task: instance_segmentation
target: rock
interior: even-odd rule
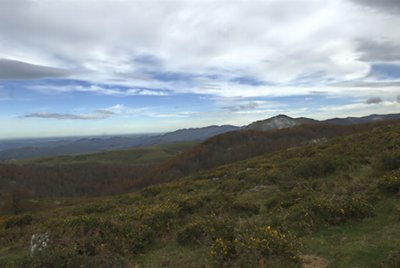
[[[47,248],[50,240],[50,234],[51,233],[47,232],[43,234],[33,234],[31,238],[31,245],[30,250],[31,256],[32,256],[38,252],[39,252]]]

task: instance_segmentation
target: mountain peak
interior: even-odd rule
[[[247,126],[246,129],[263,131],[279,129],[288,128],[296,125],[303,124],[308,124],[315,123],[316,121],[312,119],[306,118],[293,118],[283,114],[278,114],[280,115],[277,115],[267,119],[254,122]]]

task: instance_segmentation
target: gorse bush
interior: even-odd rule
[[[175,218],[178,218],[180,214],[180,208],[178,204],[171,202],[162,202],[149,207],[139,207],[136,211],[136,215],[137,219],[141,221],[143,224],[147,225],[154,230],[160,232],[165,230],[169,228]]]
[[[366,217],[374,216],[374,207],[370,204],[366,198],[360,196],[350,195],[346,195],[344,196],[333,197],[329,198],[325,197],[315,199],[313,204],[312,211],[318,216],[329,223],[333,224],[337,224],[351,220],[358,219],[362,219]]]
[[[394,152],[386,152],[379,156],[377,164],[377,169],[383,171],[391,171],[396,169],[400,169],[400,152],[396,151],[392,151]]]
[[[260,210],[260,207],[256,204],[255,204],[248,202],[234,202],[233,204],[232,202],[230,209],[232,212],[233,213],[239,215],[250,216],[258,214]]]
[[[379,179],[379,187],[383,190],[389,193],[400,193],[400,169],[396,169],[398,170],[395,170],[386,174]]]
[[[182,245],[200,245],[206,239],[207,239],[206,235],[209,227],[207,228],[203,222],[194,222],[196,223],[191,223],[187,225],[181,230],[177,233],[177,241]]]
[[[92,268],[101,267],[127,267],[128,263],[124,260],[113,254],[105,253],[96,255],[95,259],[91,256],[83,254],[79,255],[74,252],[67,249],[48,249],[50,250],[43,251],[32,257],[31,256],[27,256],[13,263],[9,263],[7,267],[37,267],[44,268],[63,267],[67,268],[84,267]]]
[[[27,215],[15,216],[13,216],[6,219],[3,224],[4,224],[4,228],[7,229],[15,227],[20,227],[24,226],[29,225],[31,224],[33,220],[33,216],[29,214],[25,214]]]
[[[282,232],[270,226],[265,226],[259,227],[248,225],[236,230],[234,239],[228,239],[220,237],[215,239],[210,248],[210,253],[216,263],[223,266],[230,267],[257,267],[260,262],[268,262],[277,258],[286,262],[296,263],[299,261],[298,250],[300,243],[294,236],[289,233]]]
[[[308,178],[317,178],[329,175],[333,173],[337,170],[341,168],[343,169],[347,166],[343,159],[336,158],[328,155],[319,155],[308,158],[302,159],[298,159],[290,164],[293,166],[292,173],[295,177]]]

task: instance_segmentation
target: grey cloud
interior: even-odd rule
[[[396,0],[351,0],[351,1],[360,5],[367,6],[384,12],[393,13],[399,13],[400,11],[400,1]]]
[[[0,79],[34,79],[50,77],[60,77],[67,76],[70,74],[67,70],[56,68],[38,65],[31,64],[19,61],[6,59],[0,59]]]
[[[360,60],[370,62],[368,61],[379,62],[384,61],[388,62],[393,61],[400,61],[400,55],[399,44],[394,43],[387,40],[385,41],[363,40],[359,40],[358,45],[358,51],[362,54],[359,58]]]
[[[382,102],[382,99],[379,97],[372,97],[366,100],[366,104],[377,104]]]
[[[26,62],[36,63],[35,59],[42,58],[77,71],[70,75],[75,79],[85,80],[98,84],[111,82],[136,88],[163,88],[180,93],[209,94],[223,96],[260,96],[282,94],[299,94],[295,89],[283,90],[265,86],[265,90],[251,89],[242,84],[232,83],[232,79],[239,74],[258,78],[262,81],[268,81],[275,85],[285,85],[303,73],[326,73],[326,77],[338,81],[364,77],[368,70],[368,65],[355,59],[342,64],[342,55],[353,55],[357,40],[377,40],[382,36],[388,39],[388,43],[360,44],[359,50],[364,61],[397,58],[398,52],[391,50],[400,37],[391,27],[397,23],[397,18],[382,21],[379,12],[367,12],[342,1],[304,1],[282,0],[256,1],[233,1],[228,5],[226,1],[175,0],[171,1],[146,0],[124,1],[88,1],[0,0],[0,57],[20,59]],[[186,84],[173,76],[155,81],[148,71],[167,73],[187,72],[200,75]],[[152,94],[158,92],[134,91],[123,93],[115,89],[91,89],[99,94],[118,95]],[[352,0],[358,4],[380,5],[372,1]],[[55,73],[46,69],[45,76],[63,75],[63,71]],[[217,70],[214,77],[202,77],[211,70]],[[381,48],[390,47],[390,52],[381,53]],[[25,76],[19,72],[10,76]],[[43,76],[29,73],[28,77]],[[326,82],[318,80],[318,85]],[[310,84],[316,80],[310,78]],[[210,87],[208,83],[216,84]]]
[[[95,113],[106,115],[113,115],[116,113],[110,110],[100,109],[95,111],[97,112]]]
[[[115,113],[107,113],[96,111],[96,113],[94,114],[69,114],[55,113],[41,112],[28,114],[23,116],[23,118],[39,118],[46,119],[67,120],[92,120],[105,119]]]
[[[378,88],[385,88],[396,87],[400,87],[400,82],[395,81],[381,82],[373,82],[365,81],[367,82],[359,81],[350,81],[348,82],[334,83],[330,84],[330,86],[337,87],[359,87]]]
[[[228,110],[234,112],[246,110],[253,110],[255,109],[260,105],[256,102],[249,102],[249,103],[241,105],[230,106],[222,107],[222,109]]]
[[[397,98],[397,102],[400,103],[400,95],[398,95]]]

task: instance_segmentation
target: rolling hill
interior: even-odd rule
[[[29,159],[65,155],[75,155],[114,150],[121,150],[180,142],[200,142],[217,135],[233,131],[246,130],[264,131],[288,128],[299,125],[312,124],[349,125],[364,123],[400,119],[400,114],[389,114],[387,115],[373,115],[357,118],[353,117],[345,118],[335,118],[322,121],[306,118],[292,118],[284,115],[280,115],[264,120],[254,122],[246,126],[240,127],[228,125],[214,126],[216,125],[199,128],[194,128],[182,129],[168,133],[162,134],[101,137],[69,138],[58,138],[36,139],[0,141],[0,161]]]
[[[3,215],[0,219],[0,266],[5,267],[240,267],[298,267],[318,264],[323,267],[397,267],[400,262],[399,195],[400,183],[400,122],[389,122],[352,134],[281,150],[203,171],[171,182],[150,186],[128,194],[97,198],[27,198],[19,200],[20,210],[17,215],[10,215],[13,209],[11,200],[2,200]],[[33,234],[46,239],[46,245],[33,243],[36,247],[29,249]]]

